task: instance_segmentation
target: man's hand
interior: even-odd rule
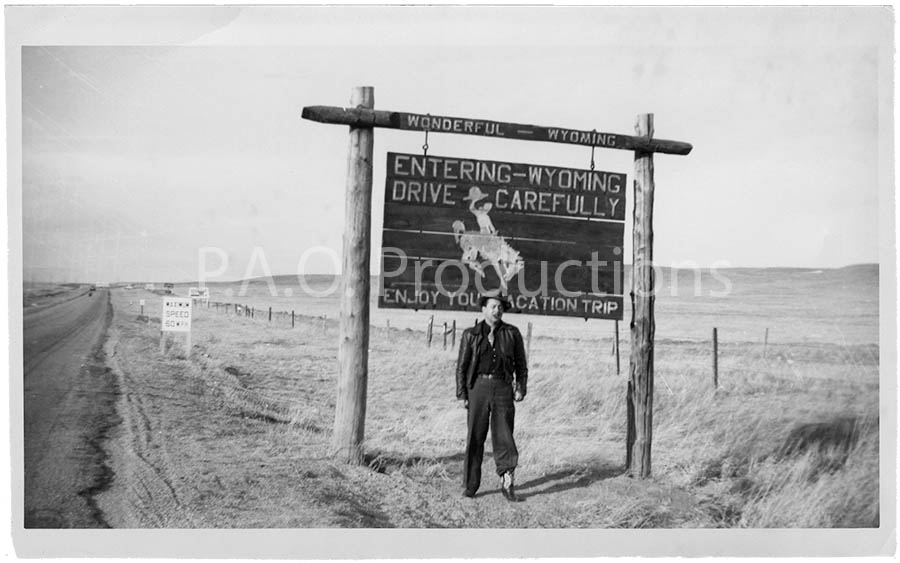
[[[458,402],[459,404],[462,408],[467,409],[468,407],[468,403],[469,403],[467,399],[459,399]]]
[[[524,399],[524,395],[521,391],[517,389],[514,394],[514,401],[519,402],[523,401]]]

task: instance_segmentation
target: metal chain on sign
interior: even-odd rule
[[[595,160],[594,156],[595,152],[595,146],[593,143],[594,138],[596,133],[596,129],[592,130],[592,134],[593,132],[592,139],[591,153],[590,170],[594,172],[595,166]]]
[[[429,131],[426,127],[425,132],[425,142],[423,146],[422,145],[423,152],[425,157],[427,157],[428,147],[429,149],[428,138],[428,133]],[[427,114],[428,117],[430,117],[430,114]],[[430,124],[430,119],[429,122]]]

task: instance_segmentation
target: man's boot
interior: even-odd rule
[[[511,502],[517,502],[518,500],[514,488],[514,471],[510,470],[501,475],[501,492],[506,499]]]

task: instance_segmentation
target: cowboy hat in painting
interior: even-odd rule
[[[465,201],[473,200],[473,202],[477,202],[482,200],[488,197],[488,194],[481,191],[480,187],[476,186],[472,186],[469,190],[468,196],[461,198]]]

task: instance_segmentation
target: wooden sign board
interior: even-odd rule
[[[379,307],[456,310],[477,310],[480,291],[508,293],[517,312],[590,318],[621,319],[623,308],[622,248],[624,239],[626,175],[619,173],[450,157],[388,153]]]
[[[402,130],[426,131],[463,134],[524,140],[576,144],[606,148],[628,149],[627,136],[593,131],[585,131],[562,128],[510,123],[487,120],[397,112],[392,112],[391,121],[395,128]]]
[[[341,124],[359,128],[369,128],[380,127],[400,130],[427,131],[530,141],[538,141],[626,150],[685,155],[691,153],[692,147],[689,143],[655,138],[650,135],[638,136],[583,130],[494,121],[490,120],[391,111],[360,107],[343,108],[331,106],[306,106],[301,113],[303,118],[324,123]]]
[[[192,299],[188,298],[180,298],[168,297],[163,299],[162,327],[162,331],[167,332],[190,332],[191,328]]]
[[[531,141],[544,141],[552,143],[561,143],[583,145],[614,149],[626,149],[625,137],[611,133],[599,133],[595,131],[583,131],[558,127],[545,127],[480,119],[470,119],[463,117],[448,117],[437,115],[424,115],[416,113],[394,112],[390,119],[396,123],[396,128],[411,131],[433,131],[441,133],[455,133]]]

